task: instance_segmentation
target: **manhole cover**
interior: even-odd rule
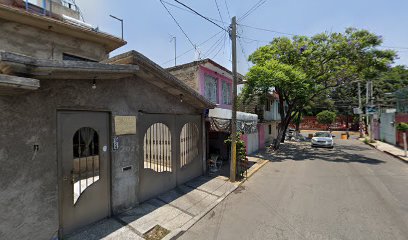
[[[143,237],[147,240],[160,240],[166,236],[170,231],[164,228],[159,225],[157,225],[143,235]]]

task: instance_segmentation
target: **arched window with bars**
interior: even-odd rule
[[[183,126],[180,136],[180,166],[181,168],[187,165],[196,159],[199,153],[198,151],[199,147],[199,133],[197,125],[194,123],[189,122]]]
[[[144,169],[151,169],[157,172],[172,172],[171,142],[171,133],[169,129],[165,124],[161,123],[156,123],[151,126],[147,130],[144,136]]]
[[[97,132],[92,128],[88,127],[84,127],[75,132],[73,139],[73,168],[72,172],[73,194],[73,204],[76,204],[79,198],[86,189],[91,185],[99,180],[99,137]]]

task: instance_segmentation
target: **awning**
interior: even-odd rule
[[[210,131],[219,132],[223,132],[230,133],[231,131],[231,126],[232,120],[230,119],[226,119],[211,117],[208,118],[208,119],[210,123]],[[257,131],[257,121],[246,120],[237,120],[237,132],[240,132],[246,134],[256,133]]]
[[[210,122],[210,130],[220,132],[231,132],[231,126],[232,110],[228,109],[220,108],[209,109],[208,118]],[[237,111],[237,131],[242,132],[246,134],[254,133],[257,131],[258,115],[249,113],[241,112]]]

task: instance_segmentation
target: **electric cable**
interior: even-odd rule
[[[188,40],[195,50],[196,49],[197,49],[196,45],[195,45],[186,33],[178,22],[165,5],[162,0],[160,0],[161,3],[168,13],[172,18],[178,26],[182,32]]]
[[[192,11],[197,15],[208,21],[216,26],[221,29],[227,32],[229,31],[227,30],[223,27],[213,21],[207,17],[201,14],[195,10],[183,3],[177,0],[173,0],[176,2],[188,9]]]

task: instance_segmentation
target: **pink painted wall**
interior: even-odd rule
[[[199,78],[200,94],[204,96],[205,90],[205,80],[204,76],[207,75],[211,76],[217,79],[218,79],[217,84],[218,91],[217,94],[217,104],[219,104],[217,107],[225,109],[232,109],[232,105],[230,105],[222,104],[222,83],[223,81],[231,85],[232,86],[232,79],[229,78],[205,67],[201,66],[200,65],[199,72]],[[231,97],[232,95],[232,87],[231,88]]]
[[[247,135],[243,134],[242,134],[240,138],[241,140],[245,142],[245,147],[247,145],[248,141]],[[248,155],[248,151],[246,148],[246,152]]]
[[[265,147],[265,129],[264,125],[260,124],[257,125],[258,131],[259,145],[259,149],[264,149]]]

